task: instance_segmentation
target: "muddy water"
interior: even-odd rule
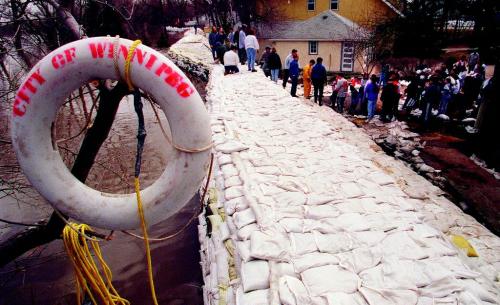
[[[75,304],[73,270],[63,250],[62,241],[58,240],[29,252],[21,258],[0,270],[0,304]],[[197,234],[197,221],[195,220],[183,233],[167,241],[152,244],[152,254],[154,266],[154,276],[158,298],[161,304],[203,304],[200,285],[202,281],[199,265],[199,246]],[[96,163],[90,173],[86,184],[98,190],[115,193],[129,193],[133,191],[133,165],[135,157],[137,123],[131,99],[122,101],[111,132],[99,154]],[[122,296],[128,299],[134,304],[152,304],[148,286],[143,241],[117,232],[113,240],[101,244],[104,256],[113,272],[115,286]],[[152,106],[146,103],[145,108],[146,127],[148,132],[143,158],[141,181],[143,188],[152,183],[161,173],[169,161],[172,149],[165,139],[152,110]],[[20,192],[0,199],[0,218],[20,220],[28,223],[37,221],[49,215],[51,208],[29,187],[26,192]],[[67,139],[78,133],[85,124],[84,111],[82,107],[74,104],[65,106],[60,112],[56,122],[58,139]],[[150,229],[150,236],[164,235],[174,232],[181,227],[198,211],[199,199],[196,195],[178,215],[175,220],[158,224]],[[70,168],[82,139],[82,135],[74,139],[60,143],[62,157]],[[0,165],[15,164],[15,160],[9,145],[1,145],[2,154]],[[23,228],[0,225],[0,242]],[[1,117],[1,139],[8,138],[7,119],[4,111]],[[22,174],[18,173],[6,178],[15,179],[27,184]],[[168,124],[160,110],[162,124],[168,131]]]

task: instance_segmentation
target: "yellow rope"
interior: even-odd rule
[[[76,284],[77,304],[82,304],[83,300],[83,295],[87,294],[94,305],[102,304],[115,305],[130,305],[130,302],[120,296],[112,284],[112,272],[103,259],[99,245],[97,241],[89,241],[84,236],[86,231],[92,232],[92,228],[85,224],[68,223],[63,230],[63,239],[65,248],[75,270],[76,276]],[[88,242],[90,242],[96,258],[100,265],[99,268],[93,257],[89,247]],[[104,276],[103,277],[98,269],[101,269]]]
[[[144,213],[140,191],[140,183],[139,178],[137,173],[137,177],[134,177],[134,183],[136,196],[137,200],[138,212],[144,237],[144,242],[146,250],[146,255],[148,271],[148,275],[151,294],[153,301],[154,305],[158,305],[155,289],[153,275],[152,266],[152,262],[149,243],[146,220],[145,221]],[[128,51],[127,57],[125,63],[125,81],[127,82],[128,88],[132,91],[134,87],[130,78],[130,73],[131,61],[133,57],[134,52],[137,47],[142,42],[139,40],[135,40],[130,47]]]
[[[147,226],[144,214],[140,192],[140,185],[139,178],[135,176],[134,181],[135,191],[137,199],[138,211],[141,223],[141,227],[143,232],[144,238],[144,242],[146,250],[146,254],[148,267],[148,274],[151,293],[153,300],[155,305],[158,305],[158,301],[157,301],[154,283],[152,269],[152,262],[151,258],[149,242],[148,237]]]
[[[135,40],[130,47],[128,51],[127,57],[125,63],[125,80],[127,83],[129,90],[133,90],[135,88],[134,87],[130,78],[130,73],[131,61],[133,57],[135,49],[139,46],[138,45],[142,43],[141,40]]]

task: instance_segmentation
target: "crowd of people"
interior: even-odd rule
[[[258,41],[255,35],[255,30],[245,25],[241,25],[237,30],[231,29],[227,35],[221,26],[217,31],[217,27],[213,26],[208,38],[213,57],[216,62],[219,62],[225,66],[226,74],[236,73],[240,71],[234,61],[235,55],[238,57],[238,61],[243,65],[247,62],[248,71],[257,72],[255,68],[256,62],[256,58],[260,48]],[[226,58],[230,60],[226,63]]]
[[[347,110],[348,114],[365,116],[368,123],[375,117],[379,99],[382,104],[379,116],[382,121],[387,122],[397,119],[400,112],[400,99],[405,98],[402,109],[404,113],[417,113],[426,125],[433,116],[443,119],[455,118],[463,119],[468,111],[480,102],[478,98],[485,76],[485,68],[478,53],[474,51],[467,57],[463,56],[456,62],[448,62],[432,69],[422,64],[418,65],[415,70],[408,75],[387,65],[383,66],[379,75],[364,75],[347,79],[341,74],[334,75],[331,81],[332,94],[329,99],[329,105],[340,114]],[[266,46],[265,50],[257,62],[257,56],[260,47],[254,30],[246,25],[242,25],[226,34],[224,30],[213,27],[208,37],[214,60],[224,65],[226,74],[239,73],[238,63],[247,65],[248,71],[256,72],[255,65],[260,64],[264,74],[277,84],[280,76],[283,89],[291,82],[291,96],[297,96],[297,89],[300,77],[302,75],[305,99],[314,98],[314,102],[323,105],[325,84],[328,84],[327,71],[323,64],[323,58],[312,59],[302,68],[299,63],[299,55],[297,49],[292,49],[283,63],[275,47]],[[349,107],[345,108],[347,97],[351,97]]]

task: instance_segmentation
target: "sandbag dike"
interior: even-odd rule
[[[208,49],[193,45],[194,36],[185,44],[181,41],[170,50],[188,57],[194,52],[193,62],[200,60],[210,67],[210,80],[208,85],[207,106],[211,115],[214,147],[214,165],[208,192],[207,209],[199,218],[200,262],[205,282],[203,290],[205,304],[298,304],[351,304],[360,305],[499,304],[500,239],[494,235],[444,197],[441,190],[392,157],[388,156],[361,130],[327,107],[319,107],[291,96],[260,73],[243,72],[237,75],[223,76],[223,66],[211,64],[211,55]],[[473,246],[479,257],[469,257],[450,243],[452,234],[464,236]],[[205,45],[206,41],[200,35],[198,43]]]

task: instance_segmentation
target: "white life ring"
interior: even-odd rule
[[[135,194],[112,194],[100,192],[85,185],[74,177],[63,162],[58,151],[52,147],[51,126],[58,110],[70,93],[84,83],[94,79],[117,79],[114,62],[113,49],[116,38],[110,37],[96,37],[73,42],[61,47],[44,57],[30,72],[18,91],[14,102],[11,123],[13,144],[20,166],[31,183],[52,206],[67,215],[82,222],[101,228],[119,230],[139,228],[140,224]],[[172,135],[172,141],[179,147],[195,149],[211,144],[211,132],[208,114],[200,96],[183,72],[162,54],[144,45],[140,45],[135,49],[131,64],[131,79],[133,84],[152,95],[165,113],[169,123]],[[148,226],[173,216],[189,201],[199,188],[208,168],[210,149],[201,152],[189,153],[176,150],[173,162],[169,162],[161,175],[153,184],[141,191],[145,216]],[[119,39],[118,66],[123,78],[125,60],[132,41],[124,39]]]

